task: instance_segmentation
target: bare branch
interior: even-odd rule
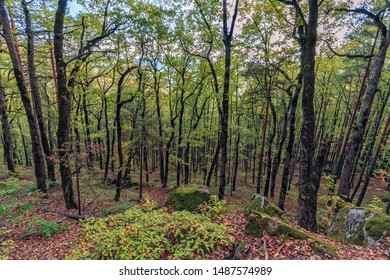
[[[330,43],[326,40],[320,40],[323,41],[327,44],[329,50],[335,55],[340,57],[355,58],[365,58],[363,59],[370,58],[371,58],[375,55],[371,54],[367,55],[361,54],[341,54],[337,52],[331,47]]]

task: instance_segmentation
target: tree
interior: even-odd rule
[[[347,9],[346,12],[359,13],[363,14],[373,20],[380,30],[380,43],[378,51],[376,55],[372,73],[371,74],[369,82],[366,89],[363,102],[361,106],[359,118],[358,118],[355,131],[353,133],[352,137],[341,174],[338,194],[344,199],[348,199],[349,197],[351,180],[353,181],[351,177],[353,172],[353,165],[357,159],[359,148],[364,139],[364,135],[370,114],[373,102],[382,73],[382,71],[385,61],[387,51],[390,44],[390,33],[388,30],[390,27],[386,27],[384,23],[380,20],[379,16],[372,13],[364,9]],[[383,11],[384,12],[389,8],[388,3]]]
[[[26,114],[29,126],[34,164],[35,177],[36,177],[38,189],[46,194],[47,191],[45,165],[45,160],[41,140],[37,119],[36,115],[31,105],[29,94],[23,72],[20,66],[22,63],[19,58],[15,46],[10,24],[6,10],[5,0],[0,0],[0,17],[3,28],[4,36],[7,46],[9,55],[12,62],[13,70]]]

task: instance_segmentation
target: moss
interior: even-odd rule
[[[168,200],[167,203],[173,206],[174,210],[179,211],[186,210],[191,212],[195,210],[200,204],[209,200],[211,195],[205,187],[197,185],[185,185],[187,186],[180,187],[173,191]]]
[[[362,216],[362,220],[366,220],[373,213],[362,207],[355,207],[347,205],[347,206],[340,209],[336,216],[330,231],[328,234],[328,237],[334,240],[342,242],[346,244],[354,244],[364,246],[368,243],[364,235],[364,226],[365,222],[355,223],[351,223],[351,221],[346,221],[347,216],[351,210],[365,210]]]
[[[383,214],[378,214],[368,219],[368,220],[365,225],[365,229],[369,237],[373,238],[376,241],[380,239],[385,231],[389,233],[390,233],[390,216]]]
[[[282,216],[283,212],[284,211],[279,208],[279,207],[272,204],[271,203],[270,207],[269,207],[264,211],[268,214],[272,216],[280,216],[278,217]]]
[[[260,238],[263,237],[264,230],[265,230],[267,226],[269,221],[269,217],[264,217],[260,215],[250,215],[248,218],[248,222],[245,228],[245,231],[246,235],[258,237]]]
[[[310,239],[315,241],[315,242],[311,244],[312,249],[317,252],[328,253],[328,254],[333,256],[337,256],[337,250],[334,246],[329,245],[322,240],[312,235],[290,226],[282,222],[280,224],[274,232],[273,235],[291,237],[295,239],[304,240]]]
[[[261,212],[267,214],[271,216],[276,216],[280,217],[283,213],[283,212],[279,207],[269,203],[267,199],[265,198],[255,198],[248,204],[246,208],[246,212],[249,214],[253,213],[255,211]]]

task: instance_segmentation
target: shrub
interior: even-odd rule
[[[223,214],[223,208],[227,201],[223,200],[219,200],[217,196],[215,195],[211,195],[209,200],[208,202],[204,202],[197,207],[197,212],[207,217],[213,221],[219,220],[222,218]]]
[[[69,227],[68,223],[60,221],[59,222],[53,221],[48,221],[45,219],[39,216],[34,216],[31,222],[29,222],[29,226],[27,229],[27,233],[30,233],[35,232],[35,233],[43,235],[45,237],[50,237],[54,235],[63,231],[67,230]]]
[[[136,204],[132,202],[116,202],[110,206],[106,207],[102,210],[101,215],[103,217],[105,217],[109,215],[125,212],[125,211],[130,209],[131,208]]]
[[[230,244],[233,240],[227,234],[227,228],[223,225],[212,222],[208,216],[198,215],[185,211],[169,213],[165,208],[154,210],[154,203],[147,202],[134,207],[124,213],[114,215],[104,218],[91,218],[82,222],[82,228],[85,234],[79,246],[66,258],[71,259],[124,259],[128,260],[165,259],[195,259],[204,258],[214,250]]]

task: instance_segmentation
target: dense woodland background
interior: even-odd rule
[[[159,190],[161,197],[180,186],[194,184],[206,186],[222,200],[229,201],[256,193],[267,197],[282,210],[293,214],[298,225],[311,232],[318,232],[318,212],[325,211],[330,215],[347,202],[360,206],[388,193],[390,172],[389,117],[390,74],[387,53],[390,42],[390,3],[386,0],[365,1],[311,0],[251,0],[218,1],[188,0],[169,1],[77,0],[78,5],[66,0],[39,0],[34,1],[0,0],[1,37],[0,42],[0,102],[3,156],[2,178],[17,176],[35,182],[38,189],[49,200],[62,190],[61,204],[68,215],[83,217],[88,207],[101,193],[118,203],[130,199],[124,193],[131,187],[140,201],[151,191]],[[377,202],[383,211],[389,213],[390,199]],[[327,196],[321,206],[317,206],[319,195]],[[287,199],[293,199],[295,203],[286,207]]]

